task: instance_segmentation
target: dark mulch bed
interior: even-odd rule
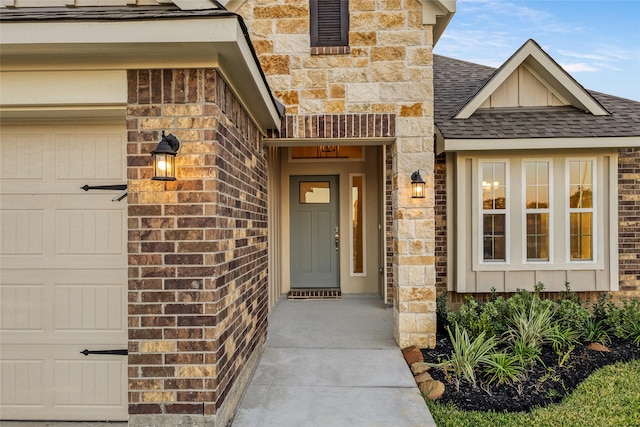
[[[528,411],[533,408],[546,406],[560,401],[597,369],[618,362],[625,362],[640,358],[640,348],[629,341],[614,340],[607,345],[611,352],[600,352],[587,349],[585,345],[577,345],[562,368],[558,366],[558,356],[551,347],[544,348],[542,358],[544,365],[540,364],[528,370],[527,378],[513,385],[492,385],[488,391],[484,386],[475,388],[463,379],[458,392],[454,383],[448,383],[441,369],[436,368],[429,371],[432,377],[446,384],[445,394],[439,400],[442,404],[450,403],[463,410],[488,410],[513,412]],[[448,358],[451,351],[451,344],[448,337],[438,339],[436,349],[421,349],[426,362],[435,363]]]

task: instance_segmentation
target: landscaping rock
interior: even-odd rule
[[[439,398],[443,395],[445,390],[445,386],[442,382],[435,380],[420,382],[419,387],[420,391],[426,399],[431,400],[435,400]]]
[[[587,347],[588,350],[596,351],[601,352],[611,352],[611,350],[607,347],[600,343],[594,342],[596,343],[590,343]]]
[[[420,362],[424,362],[423,356],[421,350],[415,346],[410,346],[402,349],[402,353],[408,365],[412,365],[413,363]]]
[[[415,380],[417,384],[428,381],[432,381],[433,379],[429,373],[427,372],[423,372],[415,377]]]
[[[411,364],[410,368],[413,375],[415,376],[427,371],[429,371],[431,368],[429,364],[425,362],[418,362]]]

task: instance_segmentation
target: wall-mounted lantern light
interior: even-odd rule
[[[178,139],[172,134],[165,136],[165,132],[162,130],[162,138],[155,149],[151,153],[153,157],[154,167],[154,172],[152,180],[168,181],[172,181],[176,180],[175,157],[180,146]]]
[[[412,196],[412,198],[424,198],[425,187],[425,183],[422,178],[420,174],[419,169],[411,174]]]

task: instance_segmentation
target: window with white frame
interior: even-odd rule
[[[569,216],[568,220],[569,256],[570,261],[594,261],[594,218],[595,214],[594,203],[594,161],[590,159],[585,160],[569,159],[567,163],[568,183],[568,202]]]
[[[565,279],[581,290],[618,289],[618,158],[616,150],[594,150],[583,156],[574,156],[575,150],[528,151],[521,158],[514,151],[480,154],[473,152],[460,152],[446,164],[456,173],[452,179],[451,202],[447,207],[447,218],[453,226],[448,232],[449,271],[455,276],[454,288],[459,292],[488,292],[492,287],[507,292],[538,281],[544,282],[546,291],[566,290]]]
[[[543,262],[550,261],[551,239],[550,227],[552,210],[550,196],[551,177],[550,162],[542,160],[524,161],[524,181],[525,189],[524,196],[525,228],[524,226],[526,248],[525,253],[527,262]]]
[[[508,233],[507,226],[507,208],[508,204],[507,195],[507,161],[487,161],[481,163],[482,201],[482,250],[484,262],[507,262],[507,237]]]

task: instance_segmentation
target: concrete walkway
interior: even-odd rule
[[[269,317],[268,339],[260,361],[232,424],[233,427],[340,426],[395,427],[436,426],[392,334],[393,321],[391,309],[387,308],[377,296],[343,296],[342,300],[281,300]]]

